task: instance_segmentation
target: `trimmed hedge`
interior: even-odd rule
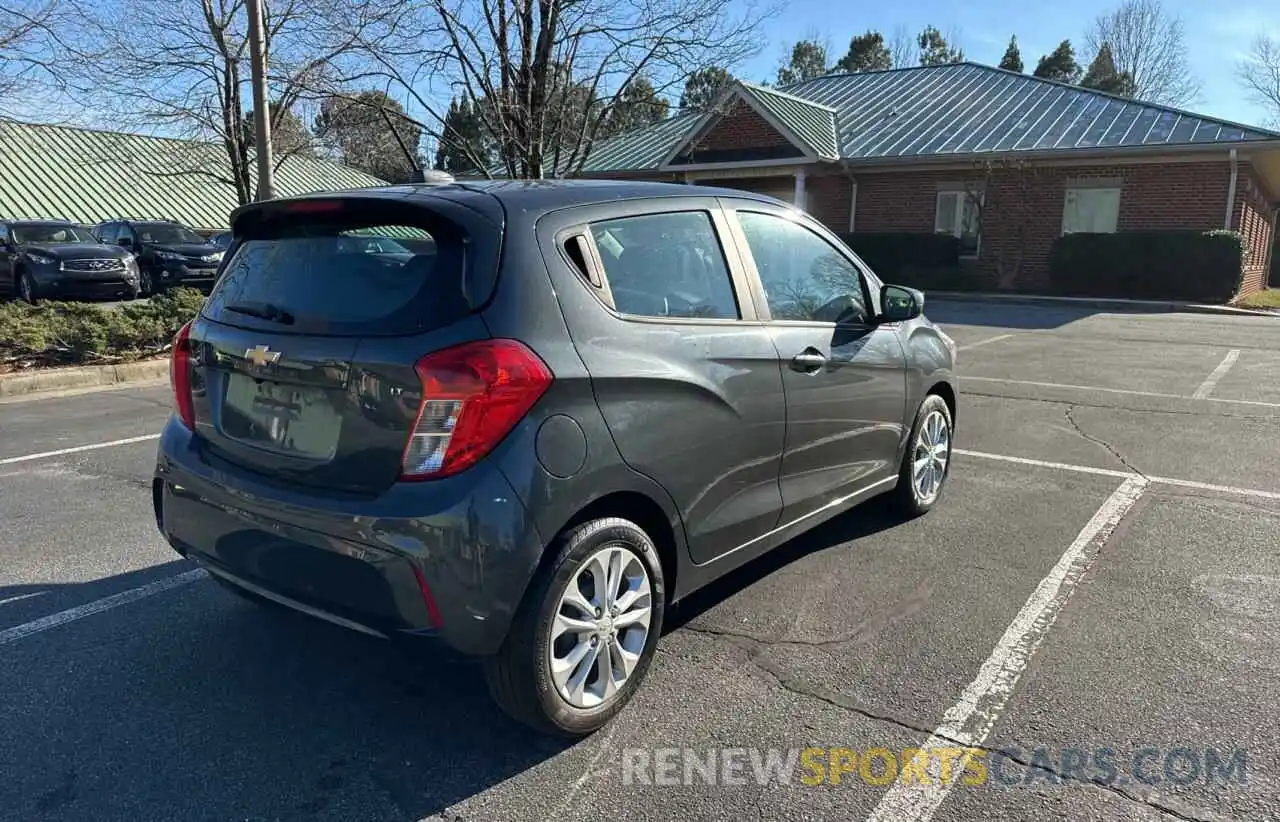
[[[1068,234],[1055,241],[1050,253],[1050,282],[1054,292],[1065,296],[1167,299],[1209,302],[1228,302],[1237,294],[1242,282],[1246,243],[1239,232],[1221,230],[1205,231],[1126,231],[1113,234]]]
[[[842,234],[841,239],[853,249],[880,278],[892,281],[900,276],[902,272],[914,269],[955,269],[959,263],[959,239],[947,234],[895,232],[891,233],[856,233]]]
[[[205,299],[201,292],[188,288],[177,288],[142,303],[130,304],[116,308],[84,303],[44,301],[34,306],[19,302],[0,304],[0,372],[32,367],[63,365],[87,365],[130,361],[161,354],[168,350],[178,329],[197,314]]]
[[[905,267],[888,280],[892,284],[909,286],[924,291],[947,291],[984,292],[998,290],[994,274],[985,273],[968,266],[961,265],[950,267],[935,267],[913,266]]]

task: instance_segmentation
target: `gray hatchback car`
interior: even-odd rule
[[[863,500],[883,494],[907,517],[933,507],[948,476],[955,419],[954,343],[923,316],[920,292],[883,283],[819,222],[781,202],[741,191],[658,183],[575,181],[389,187],[258,203],[233,213],[233,241],[204,310],[175,337],[171,374],[176,410],[163,432],[152,491],[157,524],[171,545],[235,592],[381,637],[431,636],[483,660],[490,691],[507,713],[544,731],[574,735],[597,730],[633,696],[653,657],[666,609],[689,593]]]

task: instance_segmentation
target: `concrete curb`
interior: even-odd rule
[[[8,398],[39,393],[75,389],[107,388],[124,383],[156,381],[168,378],[169,360],[165,358],[111,365],[78,367],[58,367],[35,369],[31,371],[0,375],[0,398]]]
[[[1107,308],[1122,311],[1155,310],[1218,315],[1280,317],[1278,313],[1220,305],[1165,301],[1134,300],[1113,298],[1084,298],[975,292],[926,291],[926,313],[929,299],[957,302],[964,301],[1088,308]]]

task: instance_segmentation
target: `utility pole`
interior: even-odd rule
[[[269,105],[266,71],[266,61],[262,7],[262,0],[246,0],[249,28],[249,45],[256,132],[255,141],[258,180],[257,201],[274,199],[273,165],[271,139],[271,115]]]

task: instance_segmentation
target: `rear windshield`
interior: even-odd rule
[[[218,322],[282,332],[368,335],[412,333],[456,320],[470,311],[461,296],[464,261],[460,240],[422,227],[397,225],[357,226],[304,225],[273,232],[269,237],[243,239],[225,265],[204,309],[205,316]]]

